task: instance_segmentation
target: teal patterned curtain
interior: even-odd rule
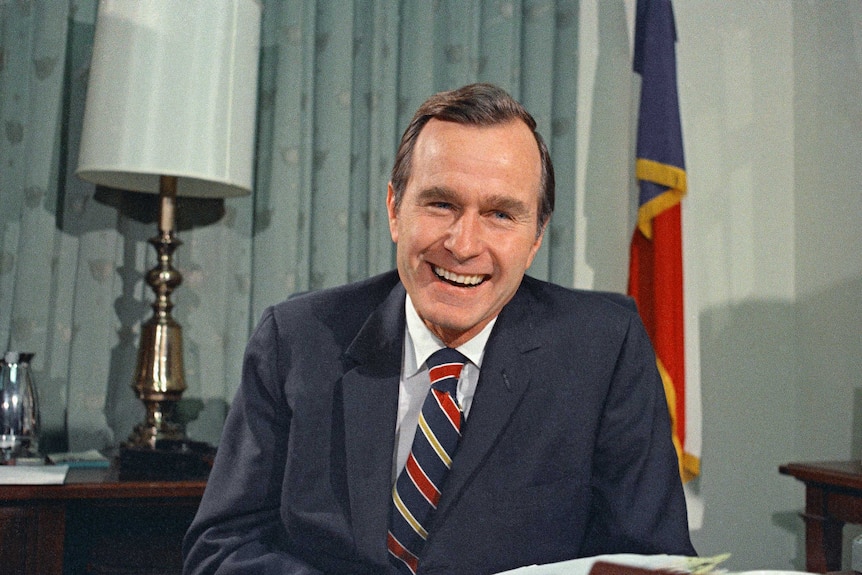
[[[264,308],[295,293],[359,279],[393,268],[394,252],[386,225],[385,190],[398,139],[416,107],[431,93],[476,81],[491,81],[507,89],[533,112],[556,160],[558,189],[556,214],[531,274],[566,285],[573,283],[575,129],[579,1],[575,0],[434,0],[316,0],[294,1],[266,0],[263,12],[256,185],[251,197],[226,200],[178,200],[180,246],[175,261],[185,280],[174,296],[174,315],[183,327],[187,386],[182,408],[192,438],[216,443],[225,413],[238,384],[244,345]],[[143,409],[131,390],[139,326],[150,314],[152,295],[142,275],[155,264],[155,252],[146,240],[155,234],[156,197],[93,187],[74,177],[97,5],[95,0],[21,0],[0,5],[0,347],[35,353],[33,368],[40,394],[47,450],[102,448],[120,443],[143,417]]]

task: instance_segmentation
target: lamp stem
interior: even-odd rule
[[[177,190],[177,184],[178,178],[174,176],[160,176],[160,188],[159,231],[163,234],[174,235],[175,215],[175,209]]]
[[[184,430],[182,425],[172,420],[175,405],[186,388],[184,377],[181,326],[170,316],[173,305],[169,295],[182,283],[182,275],[172,265],[173,252],[182,243],[175,236],[175,207],[177,187],[177,178],[173,176],[160,176],[159,235],[149,240],[158,253],[158,263],[147,275],[147,282],[157,297],[152,305],[153,315],[142,327],[137,364],[133,387],[146,409],[146,420],[135,428],[129,440],[132,445],[155,448],[157,439],[184,439]]]

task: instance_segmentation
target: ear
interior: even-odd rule
[[[394,199],[395,193],[391,182],[389,182],[387,188],[387,197],[386,202],[390,232],[391,237],[393,242],[397,243],[398,239],[397,212]]]
[[[547,228],[547,221],[542,228],[535,241],[530,251],[527,262],[526,268],[530,267],[536,254],[541,247],[545,231]]]

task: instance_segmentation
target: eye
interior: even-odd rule
[[[444,210],[452,209],[454,207],[451,203],[443,201],[437,201],[429,203],[430,207],[439,209]]]
[[[512,215],[507,212],[498,210],[491,213],[494,219],[505,221],[510,221],[514,219]]]

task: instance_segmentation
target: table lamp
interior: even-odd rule
[[[257,0],[100,0],[86,98],[77,176],[88,182],[121,190],[159,194],[158,234],[149,241],[157,249],[157,265],[145,276],[155,295],[152,317],[142,325],[133,388],[146,408],[146,420],[134,429],[128,444],[155,448],[157,439],[184,439],[185,428],[172,420],[173,409],[185,389],[181,326],[172,318],[170,294],[182,281],[181,273],[172,266],[173,253],[180,244],[175,232],[176,197],[224,198],[249,194],[252,187],[261,6]]]

